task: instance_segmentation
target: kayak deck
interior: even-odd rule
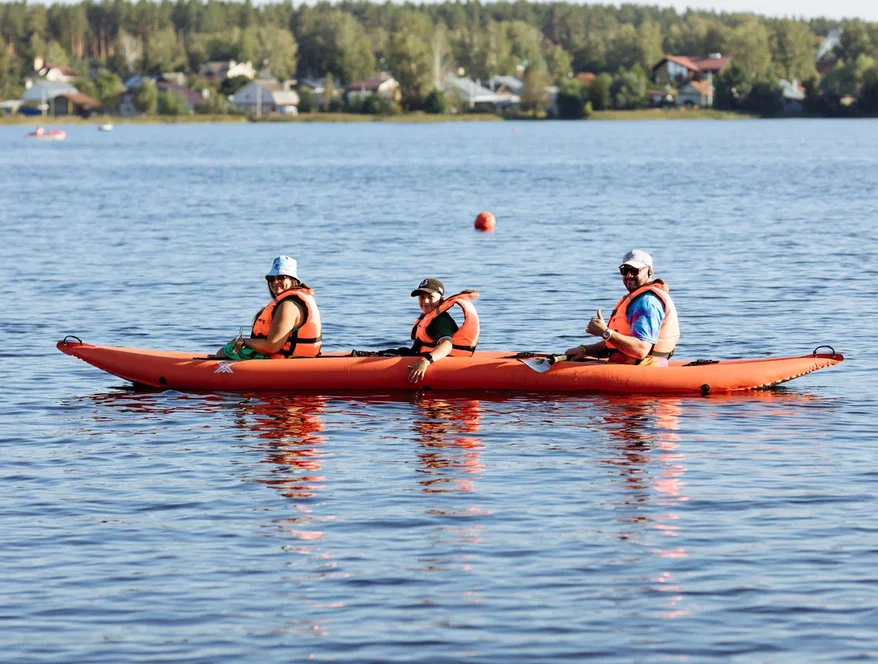
[[[721,393],[766,388],[842,362],[843,356],[837,353],[813,353],[804,356],[712,361],[708,363],[672,361],[667,368],[613,364],[598,360],[556,362],[548,372],[540,373],[526,366],[514,352],[478,351],[471,357],[448,357],[430,367],[424,380],[416,384],[408,382],[408,373],[416,358],[403,356],[353,357],[349,354],[331,353],[315,358],[237,361],[212,359],[199,354],[90,345],[68,337],[56,344],[59,350],[120,378],[151,387],[184,390],[231,391],[271,390],[335,392],[401,390],[437,390],[669,394],[696,394]]]

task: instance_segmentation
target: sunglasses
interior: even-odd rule
[[[641,272],[643,268],[637,268],[630,266],[622,265],[619,269],[621,276],[637,276]]]
[[[276,276],[270,276],[266,277],[266,280],[270,283],[271,283],[288,279],[292,279],[293,278],[286,275],[278,275]]]

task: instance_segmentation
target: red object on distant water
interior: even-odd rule
[[[476,218],[474,224],[475,229],[482,231],[493,231],[496,224],[495,216],[491,213],[486,211],[480,213]]]

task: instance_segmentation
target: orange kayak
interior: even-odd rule
[[[109,373],[139,385],[181,390],[236,391],[266,390],[335,392],[405,390],[513,391],[536,392],[601,392],[655,394],[694,394],[721,393],[766,388],[842,362],[844,357],[830,348],[831,353],[812,353],[805,356],[698,362],[675,361],[663,368],[612,364],[599,360],[557,362],[547,372],[538,372],[526,365],[519,354],[499,351],[477,351],[471,358],[447,357],[429,368],[424,380],[416,385],[408,382],[409,367],[415,362],[413,357],[357,357],[332,353],[315,358],[234,361],[210,359],[195,353],[171,352],[89,345],[71,336],[57,343],[58,349]]]

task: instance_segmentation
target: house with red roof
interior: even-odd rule
[[[681,88],[691,81],[700,81],[705,80],[709,81],[731,63],[732,58],[718,53],[713,53],[706,57],[683,56],[667,55],[654,66],[651,71],[651,80],[655,83],[661,85],[669,85],[677,89]]]

